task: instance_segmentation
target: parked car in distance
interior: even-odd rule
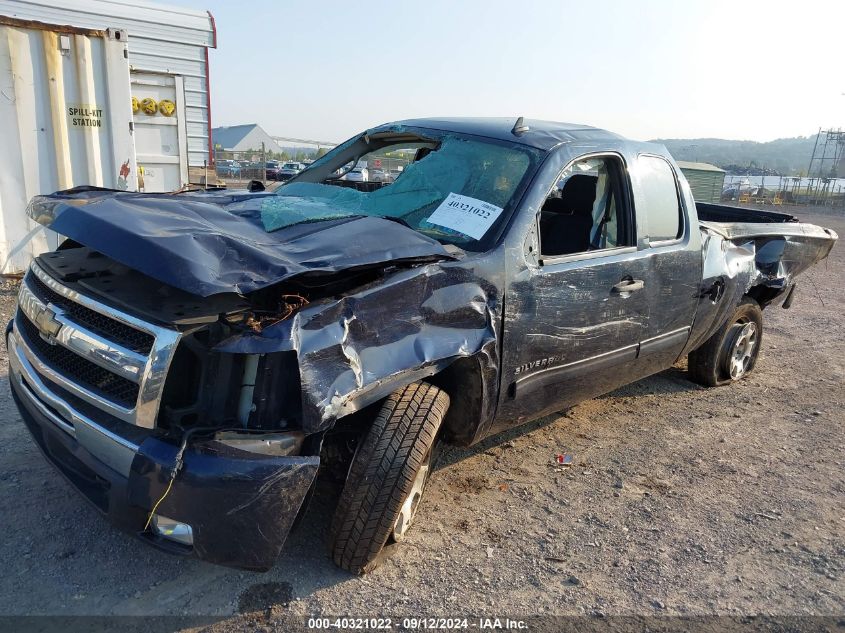
[[[233,160],[222,160],[217,162],[216,167],[216,172],[218,176],[226,178],[235,178],[240,175],[241,165],[237,162]]]
[[[342,180],[345,180],[353,182],[369,182],[369,171],[367,167],[356,167],[342,177]]]
[[[266,178],[266,168],[265,164],[260,162],[240,161],[240,165],[239,178],[248,180],[253,179],[257,179],[262,180]]]
[[[265,166],[266,172],[266,180],[280,180],[281,163],[274,160],[266,162]]]
[[[287,162],[282,165],[279,171],[279,175],[278,180],[287,180],[298,174],[298,173],[304,169],[304,167],[301,163],[295,162]]]
[[[388,174],[382,169],[378,168],[370,169],[368,175],[369,181],[376,182],[390,182]]]

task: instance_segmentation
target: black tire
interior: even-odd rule
[[[689,354],[688,359],[689,376],[692,381],[707,387],[714,387],[728,384],[744,378],[753,370],[762,344],[763,335],[762,312],[758,303],[750,297],[744,297],[732,316],[701,346]],[[730,361],[743,334],[743,329],[752,323],[756,337],[749,355],[742,363],[744,368],[740,373],[733,375]]]
[[[438,432],[449,405],[449,396],[435,386],[425,383],[414,383],[392,393],[386,400],[352,460],[348,476],[332,521],[331,544],[333,560],[340,567],[354,574],[366,573],[378,565],[379,555],[392,533],[403,504],[413,489],[417,476],[430,459]]]

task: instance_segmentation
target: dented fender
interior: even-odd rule
[[[302,394],[303,430],[311,434],[327,429],[338,419],[382,398],[398,387],[438,373],[458,359],[481,354],[486,346],[495,350],[496,332],[497,291],[491,283],[459,263],[436,263],[396,272],[373,285],[334,299],[318,301],[302,309],[291,318],[266,327],[259,333],[250,331],[229,338],[216,348],[219,352],[254,354],[295,351],[298,357]]]

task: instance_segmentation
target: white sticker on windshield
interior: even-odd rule
[[[479,241],[500,215],[503,209],[484,201],[451,192],[426,221],[445,228],[457,231]]]

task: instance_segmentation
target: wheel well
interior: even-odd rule
[[[494,392],[491,383],[491,376],[495,378],[495,367],[484,353],[475,356],[460,358],[451,363],[436,374],[417,378],[416,381],[426,382],[438,387],[449,395],[451,403],[441,428],[441,437],[450,444],[467,446],[478,440],[479,428],[489,421],[495,409]],[[368,428],[389,393],[385,393],[382,397],[369,401],[365,406],[351,414],[338,418],[328,433],[329,436],[339,433],[361,433]],[[399,384],[390,388],[390,392],[407,385]]]
[[[749,289],[745,296],[752,298],[758,303],[761,309],[765,308],[780,296],[786,292],[787,288],[774,288],[769,286],[759,285]]]
[[[446,392],[450,398],[450,405],[442,426],[441,437],[450,444],[466,446],[472,443],[476,438],[479,428],[484,422],[487,416],[488,404],[488,396],[481,359],[476,357],[460,358],[427,381]]]

